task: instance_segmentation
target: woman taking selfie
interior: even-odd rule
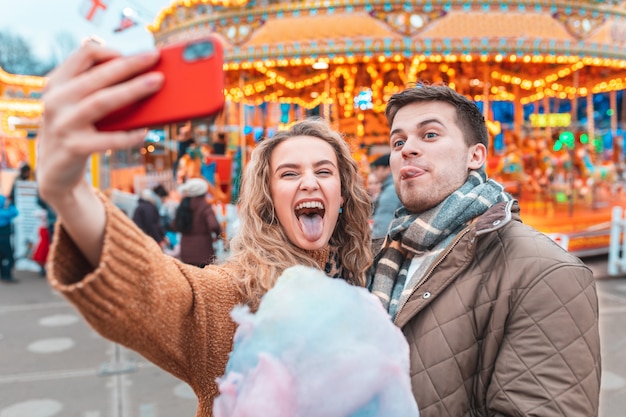
[[[360,286],[365,285],[365,272],[372,261],[368,223],[370,204],[355,163],[345,142],[321,120],[306,120],[260,143],[254,151],[244,173],[239,203],[240,233],[231,243],[232,254],[225,263],[201,268],[183,263],[162,253],[157,243],[138,229],[131,220],[85,180],[86,162],[92,153],[129,148],[143,143],[143,131],[100,132],[93,124],[110,112],[154,93],[163,83],[163,74],[145,72],[157,59],[156,53],[122,58],[117,52],[88,43],[52,73],[44,95],[45,116],[39,137],[38,167],[40,193],[59,215],[51,253],[50,284],[72,302],[94,329],[107,338],[134,350],[191,386],[199,400],[197,416],[210,416],[212,403],[218,392],[215,380],[224,373],[236,327],[228,314],[236,304],[247,304],[254,310],[282,272],[292,265],[307,265],[323,270],[326,274]]]

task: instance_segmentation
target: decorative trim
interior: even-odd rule
[[[413,37],[424,31],[434,20],[444,17],[447,13],[442,5],[434,8],[414,8],[409,5],[402,7],[399,5],[389,7],[382,7],[378,6],[373,10],[369,14],[373,17],[383,22],[394,31],[404,36]]]

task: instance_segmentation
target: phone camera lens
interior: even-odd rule
[[[207,58],[212,56],[214,52],[214,44],[210,41],[202,41],[200,42],[192,43],[186,46],[183,53],[183,58],[187,61],[193,61]]]

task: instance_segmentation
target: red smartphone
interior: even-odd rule
[[[220,112],[224,105],[223,46],[217,37],[210,37],[167,46],[161,49],[159,62],[150,71],[162,72],[165,77],[163,86],[157,93],[133,104],[113,112],[96,123],[97,130],[110,131],[128,130],[183,121],[195,118],[211,116]]]

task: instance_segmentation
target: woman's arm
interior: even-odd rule
[[[155,92],[162,86],[163,74],[152,72],[144,73],[158,60],[158,51],[153,51],[130,57],[123,57],[116,51],[88,42],[69,58],[51,74],[44,92],[44,113],[43,124],[40,130],[37,168],[39,190],[43,199],[54,208],[64,228],[88,261],[94,266],[99,263],[106,218],[102,203],[86,179],[86,166],[89,156],[94,153],[127,148],[140,144],[144,137],[144,131],[99,132],[93,124],[108,114]]]

